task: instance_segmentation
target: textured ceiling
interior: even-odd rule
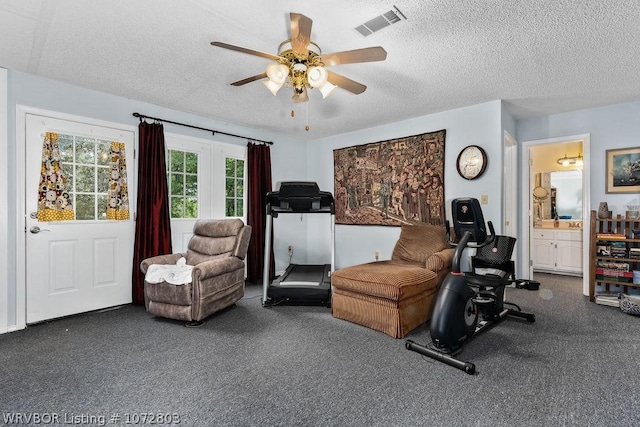
[[[617,103],[640,100],[640,0],[565,0],[543,1],[517,0],[367,0],[349,1],[251,0],[229,1],[183,0],[0,0],[0,66],[219,120],[272,131],[305,140],[309,140],[503,98],[518,119]],[[388,52],[387,61],[336,66],[330,69],[368,86],[361,96],[339,89],[324,101],[317,91],[311,91],[309,104],[295,104],[296,118],[291,118],[291,89],[283,88],[275,98],[259,81],[235,88],[229,83],[263,72],[269,60],[209,45],[215,40],[275,54],[280,43],[289,37],[289,12],[303,13],[313,20],[312,39],[327,53],[380,45]],[[353,28],[393,8],[393,4],[408,18],[365,38]],[[310,131],[303,130],[308,119]]]

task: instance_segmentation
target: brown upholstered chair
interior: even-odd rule
[[[245,278],[245,259],[251,235],[251,227],[245,225],[241,219],[226,219],[222,220],[198,220],[194,226],[193,235],[188,244],[188,252],[156,256],[142,261],[140,267],[145,276],[151,264],[174,265],[184,256],[186,264],[193,267],[190,284],[172,284],[165,281],[158,283],[149,283],[145,279],[144,292],[146,310],[153,315],[190,322],[188,326],[201,324],[203,319],[220,310],[232,305],[244,296]]]
[[[335,271],[332,275],[332,313],[334,317],[350,321],[385,333],[396,338],[401,338],[413,329],[430,319],[438,290],[442,282],[451,269],[454,250],[447,242],[445,228],[441,226],[427,225],[403,225],[399,239],[395,246],[391,260],[370,263],[352,266]]]

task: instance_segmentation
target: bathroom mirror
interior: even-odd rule
[[[550,172],[550,183],[552,188],[555,189],[555,211],[560,219],[573,220],[582,220],[583,201],[582,200],[582,170],[570,170],[568,171],[558,171]]]

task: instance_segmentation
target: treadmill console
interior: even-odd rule
[[[332,211],[334,201],[331,192],[320,191],[316,182],[307,182],[297,181],[295,182],[282,182],[278,191],[268,192],[266,198],[266,202],[272,211],[281,212],[296,212],[300,213]]]

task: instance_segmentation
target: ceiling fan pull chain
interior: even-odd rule
[[[309,131],[310,127],[309,126],[309,103],[306,103],[306,123],[307,123],[305,127],[305,131]]]

